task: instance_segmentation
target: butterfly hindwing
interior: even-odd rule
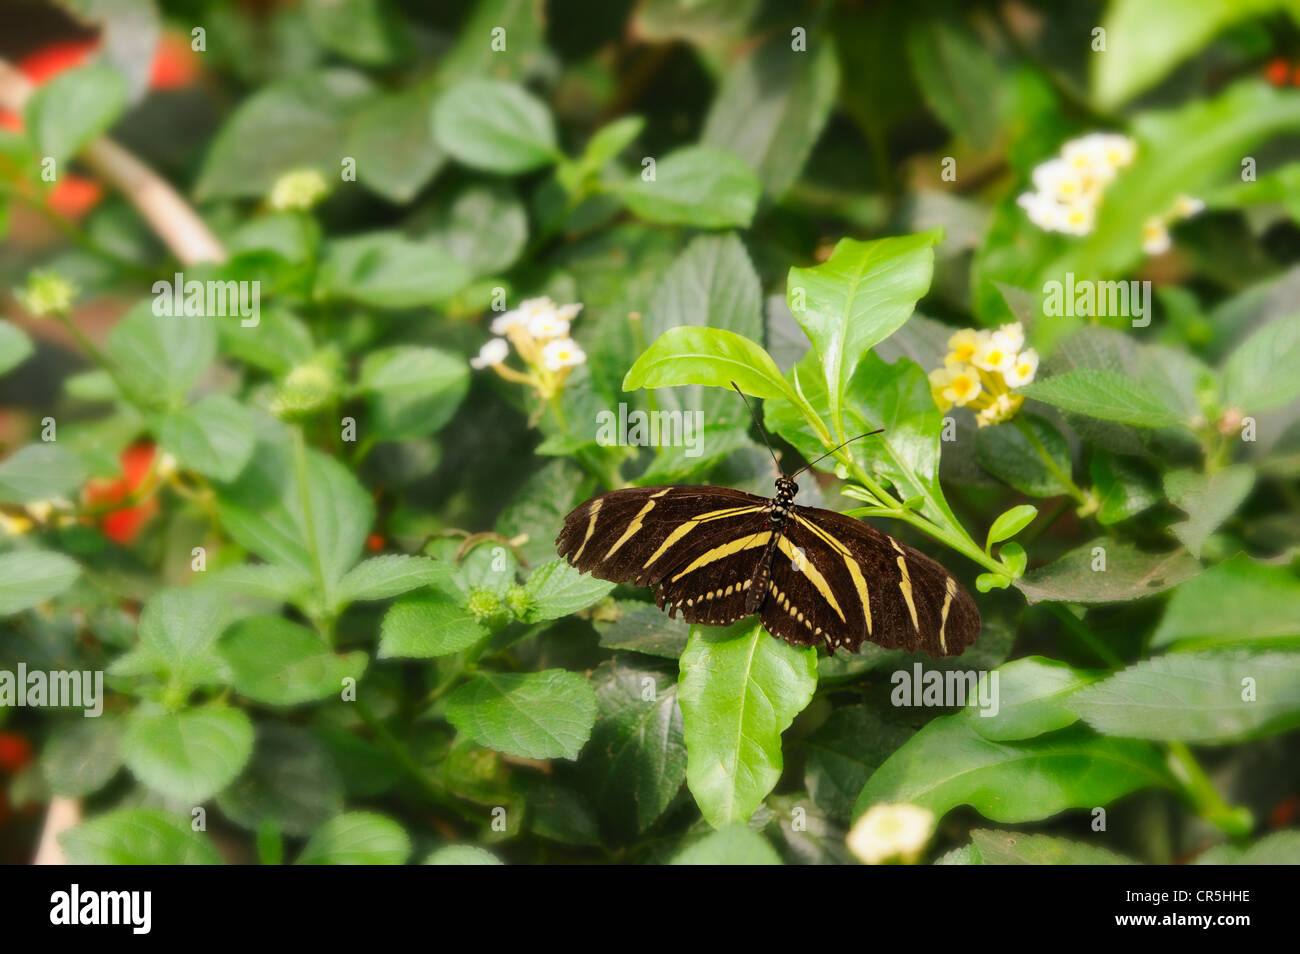
[[[818,569],[838,595],[848,621],[837,633],[835,617],[825,629],[834,634],[828,644],[835,646],[837,637],[853,652],[867,639],[885,648],[923,651],[934,657],[959,654],[979,636],[979,614],[968,592],[939,563],[863,522],[832,511],[797,506],[793,512],[787,536],[807,557],[809,566]],[[773,582],[780,588],[784,582],[800,605],[817,604],[807,591],[816,591],[814,575],[778,561],[773,568]]]

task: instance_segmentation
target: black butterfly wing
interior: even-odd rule
[[[701,556],[753,532],[764,524],[770,500],[728,488],[683,486],[679,487],[637,487],[612,491],[588,500],[568,514],[556,542],[559,554],[578,569],[605,580],[652,587]],[[674,593],[685,585],[680,578],[672,587]],[[757,551],[740,551],[743,557],[757,556]]]
[[[797,645],[824,643],[831,649],[843,647],[855,652],[868,640],[889,649],[922,650],[932,657],[959,655],[976,639],[980,630],[979,614],[972,598],[939,563],[867,524],[836,512],[795,506],[772,564],[768,597],[761,616],[768,631]]]

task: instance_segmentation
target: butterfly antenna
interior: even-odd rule
[[[878,429],[862,434],[843,442],[806,465],[790,477],[793,479],[822,460],[831,455],[848,444],[868,436],[872,436],[883,432],[885,428],[878,428]]]
[[[779,472],[784,473],[779,460],[766,436],[766,432],[753,407],[750,403],[745,395],[734,381],[730,381],[732,386],[740,396],[749,410],[754,422],[768,449]]]

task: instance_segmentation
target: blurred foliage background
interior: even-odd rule
[[[104,671],[104,711],[0,706],[0,858],[119,862],[1067,862],[1298,861],[1300,687],[1300,486],[1300,163],[1300,3],[1261,0],[915,3],[634,0],[7,2],[0,6],[0,285],[0,669]],[[975,593],[985,628],[966,655],[936,661],[869,645],[849,658],[786,647],[750,622],[721,632],[668,620],[642,591],[580,577],[554,555],[561,517],[592,493],[629,484],[713,483],[770,495],[776,470],[720,362],[738,356],[787,472],[858,430],[886,427],[805,475],[799,502],[864,515],[947,565]],[[703,411],[702,453],[602,442],[598,413],[627,409]],[[896,703],[896,674],[997,671],[1001,710]],[[159,316],[172,281],[258,283],[258,312]],[[1068,281],[1151,283],[1146,309],[1058,315],[1050,289]],[[960,352],[963,328],[983,348],[999,332],[1029,370]],[[992,419],[953,388],[963,368],[1005,401]]]

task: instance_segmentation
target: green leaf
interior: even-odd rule
[[[183,467],[223,482],[232,481],[248,462],[254,449],[253,419],[251,413],[233,398],[218,393],[204,398],[192,405],[166,416],[158,433],[161,448],[173,454]]]
[[[446,569],[436,561],[426,557],[403,555],[386,555],[365,560],[347,572],[340,581],[336,595],[337,605],[342,606],[355,601],[366,601],[387,599],[434,583],[446,577]]]
[[[761,189],[757,176],[743,160],[731,152],[711,146],[700,145],[681,148],[658,160],[654,168],[654,178],[647,181],[648,168],[619,186],[617,192],[629,209],[642,220],[662,224],[714,228],[748,227],[756,211]]]
[[[164,317],[153,314],[151,302],[146,298],[115,325],[107,340],[107,353],[119,367],[127,388],[137,400],[158,407],[177,406],[216,358],[216,334],[213,321],[222,319],[202,317]]]
[[[1164,491],[1170,501],[1189,515],[1187,520],[1171,525],[1170,530],[1199,560],[1205,542],[1218,527],[1233,514],[1249,494],[1255,482],[1255,470],[1247,464],[1237,464],[1206,474],[1186,469],[1167,471],[1164,476]]]
[[[115,811],[92,818],[60,834],[59,842],[71,864],[88,865],[219,865],[224,861],[207,837],[190,829],[189,822],[155,809],[138,808]]]
[[[434,141],[428,118],[436,96],[437,87],[433,82],[425,81],[372,99],[359,109],[351,119],[348,132],[348,154],[356,160],[357,179],[373,192],[394,203],[403,204],[411,202],[447,162],[447,156]]]
[[[1161,554],[1139,551],[1130,543],[1099,538],[1067,553],[1052,564],[1031,571],[1015,582],[1031,604],[1045,600],[1085,603],[1114,603],[1138,599],[1172,588],[1202,571],[1199,562],[1183,549]]]
[[[678,326],[665,332],[642,354],[628,371],[623,383],[624,391],[689,384],[696,384],[730,388],[733,381],[746,393],[754,397],[795,399],[796,395],[783,378],[774,360],[761,346],[746,337],[721,329]]]
[[[839,83],[839,70],[833,43],[815,43],[810,51],[791,51],[788,37],[777,34],[729,69],[710,107],[700,142],[732,151],[745,160],[757,174],[766,193],[778,200],[797,179],[833,108]]]
[[[677,794],[686,776],[687,760],[682,714],[678,701],[677,685],[660,670],[639,667],[618,657],[599,666],[591,677],[599,712],[585,762],[589,764],[596,779],[593,794],[603,814],[615,820],[622,830],[634,833],[644,831],[656,821]]]
[[[310,579],[315,587],[323,584],[327,592],[318,594],[326,606],[333,605],[339,580],[355,565],[373,520],[374,503],[350,471],[338,461],[312,449],[306,452],[306,501],[301,490],[292,448],[263,440],[236,483],[224,488],[217,503],[222,527],[237,542],[269,562],[293,567]]]
[[[827,262],[807,268],[791,267],[787,282],[787,302],[794,317],[808,337],[821,360],[832,422],[840,422],[841,404],[860,361],[877,344],[892,335],[911,315],[917,302],[930,288],[934,258],[933,247],[942,236],[937,230],[913,235],[868,241],[841,239]]]
[[[331,651],[317,633],[303,626],[277,616],[253,616],[238,621],[222,636],[219,651],[232,670],[234,688],[247,698],[273,705],[289,706],[324,699],[342,692],[346,679],[359,680],[368,662],[365,652],[354,652],[339,656]]]
[[[92,140],[107,131],[121,115],[126,105],[127,93],[125,81],[117,70],[100,64],[66,70],[38,86],[26,106],[26,126],[34,148],[43,157],[51,157],[61,163],[71,158]]]
[[[1039,656],[1028,656],[1005,664],[996,671],[998,682],[995,692],[997,709],[981,707],[979,698],[969,700],[966,713],[975,729],[981,736],[994,741],[1015,741],[1029,739],[1072,725],[1079,717],[1067,707],[1068,700],[1080,690],[1102,677],[1102,673],[1075,669],[1067,664]]]
[[[1111,0],[1101,21],[1108,42],[1105,51],[1092,56],[1091,87],[1093,97],[1102,109],[1111,110],[1154,85],[1181,62],[1201,50],[1222,30],[1240,20],[1287,8],[1295,12],[1295,5],[1287,0]]]
[[[30,339],[25,332],[8,321],[0,320],[0,375],[4,374],[21,364],[33,353],[34,349]]]
[[[997,64],[987,46],[952,18],[936,16],[914,18],[907,31],[906,46],[914,77],[931,111],[955,134],[963,135],[976,149],[987,149],[996,139],[1000,126],[1000,99],[1002,84]]]
[[[216,642],[235,614],[226,594],[217,588],[188,587],[161,590],[152,597],[140,616],[139,633],[140,646],[151,662],[168,675],[173,683],[185,687],[222,681],[228,676],[215,650]]]
[[[1161,496],[1153,478],[1121,457],[1098,449],[1093,452],[1089,466],[1094,491],[1099,501],[1097,520],[1103,527],[1122,522],[1145,511],[1161,501]]]
[[[41,771],[52,792],[65,797],[80,798],[98,791],[114,777],[122,765],[120,746],[123,724],[121,718],[106,713],[96,718],[78,718],[60,723],[52,732],[40,756]]]
[[[1038,512],[1037,508],[1031,505],[1018,505],[1000,514],[995,520],[988,533],[986,541],[986,550],[990,549],[994,544],[1013,537],[1026,527],[1036,517]]]
[[[530,602],[523,622],[535,623],[568,615],[588,607],[602,598],[613,589],[614,584],[580,572],[563,560],[554,560],[533,570],[525,586]]]
[[[123,760],[132,773],[144,784],[169,798],[186,805],[199,805],[218,793],[234,780],[251,756],[254,728],[245,713],[237,709],[208,707],[172,713],[135,710],[127,718],[127,727],[121,742]]]
[[[401,58],[410,45],[400,11],[387,0],[308,0],[305,4],[305,21],[311,32],[324,46],[350,60],[366,66],[381,66],[388,65]]]
[[[484,849],[471,845],[448,845],[433,852],[425,858],[423,865],[469,865],[490,866],[504,864],[496,856]]]
[[[403,865],[411,853],[410,839],[402,826],[387,817],[374,812],[347,812],[330,820],[312,835],[295,863],[303,865]]]
[[[473,168],[504,174],[524,173],[556,161],[560,156],[553,118],[546,104],[521,86],[503,81],[474,79],[457,84],[440,97],[433,110],[433,135],[442,149],[457,160]]]
[[[256,831],[272,823],[278,832],[288,835],[305,837],[343,811],[345,787],[328,749],[309,732],[296,727],[268,721],[259,725],[252,758],[241,775],[217,797],[217,803],[223,814],[246,829]]]
[[[959,805],[968,804],[993,822],[1015,823],[1048,818],[1068,808],[1101,806],[1139,788],[1172,784],[1158,750],[1146,742],[1098,737],[1080,728],[1065,729],[1034,740],[1004,743],[984,738],[965,712],[933,719],[873,773],[855,804],[855,817],[874,804],[905,802],[925,807],[940,817]]]
[[[434,225],[426,236],[439,243],[475,278],[504,272],[515,263],[524,249],[528,238],[528,217],[524,205],[506,184],[488,186],[479,184],[467,187],[446,197],[435,213]]]
[[[77,563],[61,553],[42,551],[19,551],[0,554],[0,616],[7,616],[36,605],[59,594],[72,585],[81,572]]]
[[[1208,850],[1195,859],[1194,864],[1268,865],[1291,865],[1300,864],[1300,832],[1293,830],[1276,831],[1263,837],[1244,849],[1233,844],[1220,844]]]
[[[913,734],[910,728],[889,722],[868,705],[853,705],[836,709],[827,720],[803,741],[807,759],[804,776],[805,785],[816,806],[833,818],[847,820],[851,817],[854,801],[874,770]]]
[[[1284,406],[1300,395],[1300,376],[1294,372],[1300,364],[1300,313],[1271,321],[1251,333],[1229,356],[1223,368],[1222,399],[1226,406],[1251,414]]]
[[[1069,489],[1061,475],[1070,476],[1073,468],[1068,440],[1055,426],[1044,418],[1031,414],[1022,414],[1017,421],[979,428],[975,434],[975,455],[981,467],[1016,490],[1036,497],[1051,497],[1068,493]],[[1026,428],[1041,446],[1041,451],[1026,433]]]
[[[445,249],[433,241],[410,239],[397,231],[379,231],[328,241],[318,278],[320,294],[353,300],[361,304],[386,309],[398,309],[438,304],[452,297],[469,282],[470,276],[463,265]]]
[[[349,123],[360,107],[371,99],[374,87],[364,75],[343,68],[302,73],[271,83],[241,102],[211,144],[194,190],[199,199],[265,197],[281,174],[303,168],[315,169],[328,181],[337,181],[349,144]]]
[[[743,824],[735,823],[710,833],[681,851],[672,861],[672,865],[739,866],[762,865],[781,865],[781,859],[773,847],[759,834]]]
[[[78,456],[54,443],[37,443],[24,446],[0,463],[0,501],[8,503],[21,503],[64,496],[85,482],[88,473]]]
[[[467,393],[469,385],[469,368],[463,357],[438,349],[402,345],[368,353],[360,368],[359,387],[368,397],[369,417],[363,425],[368,436],[381,440],[395,440],[431,434],[442,428],[452,417]]]
[[[1185,423],[1179,415],[1169,408],[1148,388],[1140,382],[1115,372],[1081,368],[1038,380],[1020,389],[1026,396],[1062,409],[1100,419],[1120,422],[1142,427],[1166,427]]]
[[[988,865],[1128,865],[1137,863],[1102,847],[1050,835],[978,829],[971,832],[973,846],[978,854],[979,864]]]
[[[616,600],[615,604],[620,616],[606,625],[597,624],[601,646],[608,649],[620,649],[675,660],[679,659],[689,639],[689,625],[682,620],[672,618],[652,604],[628,600]]]
[[[435,588],[429,592],[409,595],[395,602],[385,615],[381,625],[379,658],[402,657],[427,658],[448,655],[470,647],[488,635],[489,631],[462,603],[458,596]]]
[[[748,819],[773,789],[782,772],[781,734],[810,702],[817,684],[816,649],[797,648],[774,638],[751,619],[726,628],[694,626],[680,664],[679,697],[684,718],[688,759],[687,782],[706,821],[717,828]]]
[[[1272,734],[1300,725],[1300,654],[1278,652],[1255,654],[1216,651],[1176,653],[1139,662],[1075,694],[1065,705],[1105,735],[1134,738],[1212,743],[1223,743]]]
[[[1211,645],[1231,645],[1258,642],[1263,644],[1300,639],[1300,580],[1286,568],[1258,563],[1241,553],[1182,585],[1174,594],[1151,640],[1152,647],[1173,646],[1178,649]]]
[[[532,673],[499,673],[482,670],[448,697],[445,716],[454,727],[480,745],[509,755],[538,759],[558,758],[575,759],[590,736],[596,717],[595,693],[582,676],[562,669],[550,669]]]

